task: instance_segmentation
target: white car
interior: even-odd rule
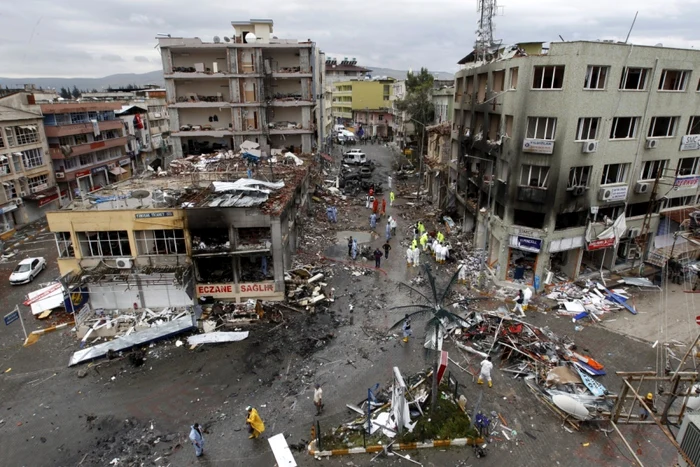
[[[25,284],[31,282],[42,271],[46,268],[46,260],[42,257],[34,257],[30,258],[26,258],[19,263],[9,277],[10,284],[13,285]]]

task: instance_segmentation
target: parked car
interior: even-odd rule
[[[46,260],[42,257],[35,257],[31,258],[26,258],[19,263],[9,277],[10,284],[13,285],[25,284],[31,282],[42,271],[46,268]]]
[[[372,175],[372,169],[368,167],[361,167],[359,170],[360,177],[363,178],[370,178]]]
[[[363,165],[367,162],[366,155],[361,152],[348,152],[344,154],[343,161],[344,164],[353,165]]]

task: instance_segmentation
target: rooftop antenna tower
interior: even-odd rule
[[[476,58],[485,61],[486,55],[494,51],[497,45],[494,41],[494,24],[493,19],[497,13],[497,0],[477,0],[477,10],[480,14],[479,23],[479,27],[476,32],[477,38],[475,44]]]

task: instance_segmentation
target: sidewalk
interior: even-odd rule
[[[25,225],[18,228],[12,237],[4,241],[2,252],[10,251],[16,248],[20,245],[33,240],[39,236],[39,235],[48,231],[48,227],[46,217],[39,220]]]

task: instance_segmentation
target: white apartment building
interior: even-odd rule
[[[487,247],[487,261],[499,280],[514,280],[541,288],[552,272],[574,278],[584,271],[623,268],[646,257],[648,250],[654,248],[654,238],[678,227],[669,221],[674,211],[697,205],[700,174],[700,51],[604,42],[553,42],[548,50],[531,44],[506,48],[488,62],[475,62],[472,53],[460,62],[467,67],[456,73],[449,190],[467,225],[476,218],[478,245]]]
[[[317,132],[314,107],[322,91],[316,91],[322,66],[317,65],[317,51],[315,43],[310,40],[280,39],[273,35],[273,21],[269,19],[255,19],[248,21],[232,23],[231,37],[214,37],[210,43],[197,38],[181,38],[159,37],[170,118],[170,124],[175,156],[179,157],[227,148],[237,150],[245,140],[255,141],[269,154],[270,149],[284,149],[307,153],[312,151],[316,143]]]

